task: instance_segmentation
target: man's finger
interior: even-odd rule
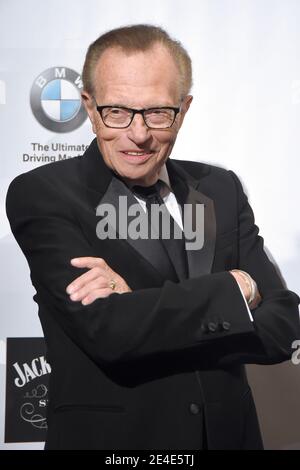
[[[92,281],[98,277],[102,274],[101,269],[100,267],[96,267],[81,275],[73,281],[67,286],[66,291],[68,294],[72,294],[83,287],[86,284]],[[104,275],[104,270],[103,273]]]
[[[80,258],[75,258],[71,259],[71,264],[77,267],[83,268],[86,267],[90,269],[97,266],[104,267],[106,264],[104,260],[105,259],[94,257],[78,257]]]
[[[105,298],[109,296],[113,293],[115,293],[109,288],[101,288],[103,289],[99,289],[95,290],[92,292],[82,300],[82,304],[84,305],[88,305],[95,301],[96,299],[101,298]]]
[[[98,277],[92,281],[83,286],[83,287],[70,295],[70,299],[74,301],[80,301],[94,291],[100,289],[105,289],[109,288],[107,279],[104,277]]]

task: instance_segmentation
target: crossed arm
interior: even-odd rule
[[[56,188],[49,178],[37,175],[23,175],[12,182],[7,198],[7,213],[14,234],[29,263],[32,281],[37,291],[38,302],[84,352],[100,365],[138,359],[154,354],[171,354],[193,350],[200,366],[207,367],[207,358],[212,358],[214,367],[222,366],[233,360],[239,362],[275,363],[288,359],[292,353],[291,344],[299,335],[298,296],[283,287],[273,267],[263,252],[262,241],[257,235],[251,210],[244,196],[240,194],[240,268],[247,272],[256,280],[263,300],[254,312],[254,325],[250,320],[243,300],[236,282],[228,272],[213,273],[176,283],[168,281],[161,287],[129,290],[130,280],[125,280],[102,260],[95,257],[94,250],[84,236],[68,204],[58,204],[53,192]],[[219,330],[210,335],[205,327],[216,318],[231,324],[230,330]],[[110,280],[116,281],[115,291],[108,287]],[[78,270],[85,265],[85,272],[78,278]],[[83,258],[76,262],[72,258]]]
[[[70,261],[73,266],[80,268],[87,268],[89,271],[81,275],[66,287],[66,292],[69,294],[72,301],[81,302],[83,306],[90,304],[97,299],[108,297],[114,292],[121,294],[127,292],[132,292],[125,280],[118,274],[110,268],[103,258],[91,257],[82,257],[78,258],[74,258]],[[251,294],[251,289],[244,274],[238,270],[229,271],[239,285],[246,301],[249,302]],[[261,296],[255,282],[255,291],[254,298],[250,305],[251,309],[255,309],[259,304],[261,300]],[[109,285],[112,281],[112,287]]]

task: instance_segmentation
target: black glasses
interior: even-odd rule
[[[172,127],[173,124],[177,115],[180,111],[180,107],[160,107],[144,109],[133,109],[121,106],[98,106],[96,102],[97,110],[101,117],[104,124],[110,128],[117,128],[122,129],[130,126],[136,114],[141,114],[147,127],[154,129],[166,129]]]

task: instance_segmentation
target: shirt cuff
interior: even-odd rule
[[[244,300],[248,313],[249,316],[252,323],[254,321],[251,313],[250,309],[243,292],[241,288],[239,283],[236,281],[240,290],[242,296]]]

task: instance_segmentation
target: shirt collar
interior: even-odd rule
[[[166,185],[165,190],[164,192],[168,192],[167,193],[172,190],[171,187],[170,181],[166,165],[165,163],[161,168],[158,175],[158,180],[162,180],[165,184]],[[130,183],[129,182],[128,187],[131,188],[134,186],[134,183]]]
[[[158,179],[162,180],[168,187],[170,191],[171,189],[170,181],[166,165],[165,163],[160,170],[158,177]]]

